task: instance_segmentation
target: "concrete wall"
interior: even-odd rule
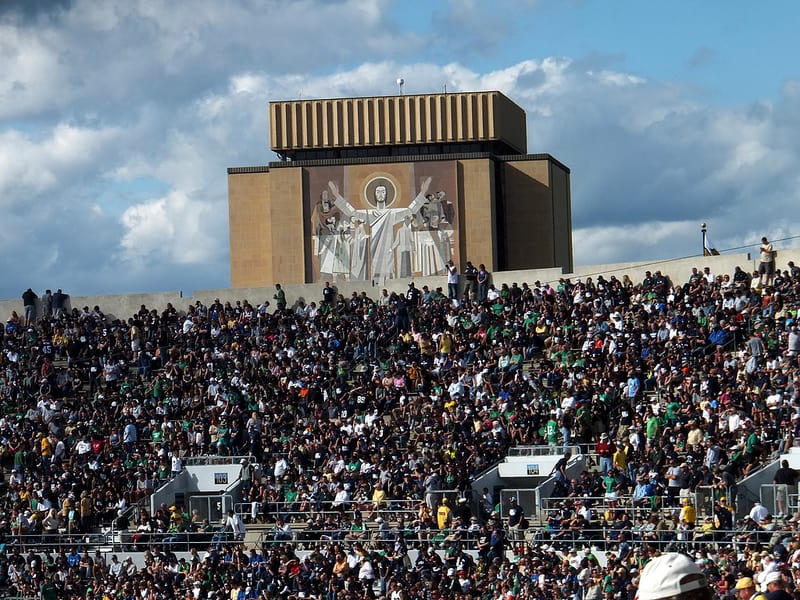
[[[221,493],[229,489],[239,477],[242,469],[241,465],[237,464],[232,464],[225,463],[213,465],[192,465],[186,467],[187,476],[181,490],[190,493],[202,492],[205,493]]]
[[[87,296],[70,296],[66,304],[67,311],[73,308],[80,310],[84,307],[93,308],[98,305],[109,320],[128,318],[135,314],[143,304],[149,308],[156,308],[162,311],[170,302],[178,310],[186,309],[187,303],[181,291],[161,292]],[[12,311],[16,311],[22,320],[24,314],[21,296],[17,299],[0,300],[0,319],[5,322]],[[37,316],[41,316],[41,303],[37,300]],[[33,290],[41,297],[45,290]],[[68,294],[69,290],[64,291]]]
[[[297,200],[303,198],[303,169],[287,169],[273,169],[270,173],[270,203],[271,207],[269,227],[271,231],[271,254],[272,274],[274,282],[289,281],[305,281],[305,245],[303,236],[298,233],[304,231],[303,204]]]
[[[554,252],[557,233],[554,227],[553,194],[550,185],[549,161],[543,160],[534,161],[513,161],[504,165],[504,205],[502,229],[505,239],[500,242],[504,249],[506,268],[515,269],[525,266],[542,267],[556,265]],[[562,235],[570,232],[558,232]]]
[[[550,185],[553,195],[553,225],[556,236],[554,246],[555,258],[552,264],[561,265],[570,272],[573,268],[572,224],[571,209],[571,197],[570,174],[567,169],[553,161],[550,161]]]
[[[458,260],[464,265],[468,259],[476,265],[483,263],[491,271],[501,268],[538,268],[556,265],[569,269],[572,262],[568,172],[550,156],[524,155],[517,160],[492,159],[479,154],[475,157],[441,161],[443,172],[454,169],[458,194]],[[307,203],[298,200],[311,197],[310,167],[292,165],[284,168],[253,167],[230,170],[228,175],[231,267],[231,282],[233,287],[249,287],[276,283],[287,284],[300,283],[314,279],[305,241],[311,234],[311,215]],[[406,161],[345,165],[345,175],[352,182],[366,181],[377,172],[392,175],[399,182],[407,177],[409,166]],[[418,173],[428,161],[414,161]]]
[[[482,263],[486,265],[487,269],[493,270],[497,268],[497,245],[495,236],[496,228],[495,170],[494,165],[489,159],[459,160],[458,169],[460,235],[462,265],[465,266],[467,259],[477,266]]]
[[[263,285],[273,280],[272,263],[266,259],[270,254],[272,246],[271,210],[269,185],[271,181],[270,174],[265,169],[259,172],[228,174],[229,198],[229,226],[231,265],[231,281],[238,286]]]
[[[699,256],[674,260],[650,261],[580,266],[573,273],[563,274],[560,269],[555,268],[499,272],[491,274],[494,285],[539,281],[554,284],[562,277],[579,278],[615,275],[619,279],[626,274],[636,283],[641,282],[647,269],[653,272],[659,270],[671,279],[675,285],[687,282],[692,267],[709,266],[714,274],[732,273],[737,265],[751,273],[757,267],[758,257],[747,254],[732,254],[710,257]],[[273,304],[274,286],[258,287],[249,287],[194,291],[193,295],[184,295],[182,291],[113,295],[83,296],[71,297],[69,306],[78,308],[98,306],[110,317],[127,318],[133,315],[143,303],[149,308],[163,309],[169,301],[179,310],[184,310],[198,299],[207,304],[218,298],[223,302],[246,299],[256,305],[267,299]],[[340,284],[337,289],[347,297],[354,291],[365,291],[373,299],[377,298],[383,286],[390,291],[404,292],[407,288],[408,280],[389,280],[385,286],[373,285],[369,282],[357,282]],[[284,288],[290,306],[301,298],[308,302],[321,300],[322,284],[285,284]],[[22,316],[23,308],[21,297],[0,301],[0,318],[6,320],[12,309]],[[789,259],[800,264],[800,248],[778,250],[777,268],[785,269]],[[446,277],[415,278],[415,284],[420,288],[424,285],[446,289]],[[33,290],[41,295],[44,290]]]

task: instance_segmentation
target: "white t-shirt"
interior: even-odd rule
[[[453,265],[447,267],[448,273],[448,284],[458,284],[458,271],[457,266]]]
[[[760,262],[766,263],[770,263],[774,261],[773,246],[771,243],[767,242],[766,244],[762,244],[760,248]]]
[[[372,565],[369,560],[364,560],[361,565],[358,576],[359,580],[370,580],[374,579],[374,570]]]

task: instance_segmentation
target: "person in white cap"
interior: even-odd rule
[[[642,571],[636,596],[636,600],[713,600],[714,594],[706,578],[698,566],[686,555],[674,552],[669,552],[656,557],[646,564]]]
[[[596,451],[600,459],[600,467],[601,473],[604,477],[608,471],[608,470],[612,468],[612,461],[613,455],[616,451],[616,446],[612,439],[611,441],[607,433],[603,432],[600,436],[600,440],[596,446]]]
[[[786,591],[783,577],[779,571],[772,571],[764,578],[764,590],[766,593],[767,600],[792,600],[793,596]]]

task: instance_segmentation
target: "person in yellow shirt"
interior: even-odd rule
[[[381,484],[379,482],[375,487],[372,496],[372,510],[368,518],[371,519],[378,515],[381,510],[385,509],[386,501],[386,492]]]
[[[709,543],[714,541],[716,527],[714,520],[710,515],[695,529],[694,536],[694,542]]]
[[[427,332],[421,332],[418,342],[419,349],[421,356],[427,358],[432,357],[435,353],[435,349],[432,340],[430,336]]]
[[[56,357],[61,358],[64,356],[67,344],[69,340],[63,331],[57,330],[53,336],[52,343],[56,353]]]
[[[688,529],[692,529],[695,527],[697,515],[696,509],[692,503],[691,498],[685,497],[682,502],[682,506],[679,517],[681,522],[686,523]]]
[[[453,444],[448,444],[444,452],[444,456],[450,461],[454,461],[458,456],[458,452],[456,448],[455,448]]]
[[[453,340],[452,335],[447,331],[443,331],[440,335],[438,339],[438,349],[441,354],[445,356],[450,354],[452,352]]]
[[[623,444],[619,444],[615,452],[612,457],[612,464],[614,469],[621,473],[626,474],[628,473],[627,462],[627,448]]]
[[[449,506],[449,500],[446,498],[442,498],[441,503],[437,510],[437,525],[440,530],[444,530],[449,528],[451,521],[451,510]]]
[[[704,433],[697,423],[693,418],[687,424],[689,430],[686,439],[686,443],[688,447],[692,447],[697,446],[703,443],[704,437]]]
[[[45,473],[49,475],[50,469],[50,465],[53,453],[53,446],[52,441],[49,436],[38,434],[42,436],[40,442],[40,450],[42,467]]]

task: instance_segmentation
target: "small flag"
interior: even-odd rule
[[[707,235],[704,239],[704,256],[715,256],[720,255],[719,251],[715,248],[713,244],[709,241]]]

